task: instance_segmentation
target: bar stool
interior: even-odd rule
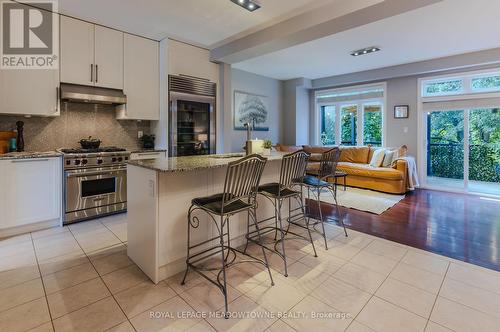
[[[274,205],[274,216],[260,220],[253,225],[257,227],[259,224],[267,223],[263,227],[250,230],[251,226],[249,222],[247,224],[247,243],[244,251],[246,252],[249,242],[255,243],[266,249],[279,255],[284,260],[285,274],[286,278],[288,274],[285,246],[285,236],[289,233],[298,238],[301,238],[311,243],[313,247],[315,257],[317,257],[316,251],[309,227],[309,221],[306,217],[303,201],[301,186],[303,182],[307,165],[309,154],[302,150],[284,156],[281,163],[280,175],[278,183],[270,183],[259,186],[258,193],[269,200]],[[274,232],[274,247],[270,248],[261,241],[256,239],[256,232],[262,235],[268,234]],[[284,230],[281,209],[286,198],[289,202],[289,215],[287,219],[288,227],[286,231]],[[303,235],[289,231],[290,224],[298,226],[308,231],[308,239]],[[293,198],[298,204],[298,208],[291,209],[291,202]],[[274,220],[274,226],[268,225],[270,220]],[[281,252],[276,248],[281,243]],[[304,225],[298,222],[303,219]],[[277,241],[277,234],[281,235]],[[300,190],[295,190],[297,186]],[[299,211],[294,215],[291,214]]]
[[[329,190],[334,198],[337,215],[339,220],[343,227],[346,238],[348,236],[338,204],[337,197],[337,189],[336,180],[332,183],[328,182],[329,177],[335,179],[337,166],[341,151],[337,146],[331,149],[322,153],[322,156],[319,169],[317,175],[311,175],[309,174],[304,177],[303,183],[307,190],[308,201],[307,212],[308,217],[312,217],[310,210],[310,193],[312,190],[317,201],[319,216],[319,221],[313,225],[313,227],[320,223],[322,227],[322,233],[325,245],[325,249],[328,250],[327,240],[325,231],[323,214],[321,208],[321,204],[320,195],[323,190]]]
[[[226,276],[226,269],[236,264],[247,262],[260,263],[267,268],[272,286],[274,283],[265,251],[262,247],[264,261],[230,246],[229,218],[237,213],[248,212],[248,222],[252,220],[256,228],[258,237],[260,237],[259,228],[256,217],[256,199],[258,186],[267,160],[259,155],[251,155],[228,164],[223,192],[212,196],[193,199],[188,212],[188,236],[186,270],[181,285],[184,285],[189,269],[193,270],[218,287],[223,294],[225,305],[225,317],[228,318],[228,302]],[[191,245],[191,228],[195,229],[199,227],[200,219],[192,214],[196,211],[201,211],[205,212],[218,231],[218,235],[203,242]],[[195,264],[205,260],[220,253],[221,267],[210,268]],[[217,280],[213,280],[202,271],[218,271]],[[237,253],[242,254],[252,259],[235,262]],[[195,254],[192,250],[202,246],[209,246],[209,248],[199,249]],[[228,259],[231,252],[235,257]],[[217,240],[219,244],[212,244]],[[227,241],[223,238],[227,236]]]

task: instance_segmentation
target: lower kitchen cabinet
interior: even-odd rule
[[[8,236],[29,231],[36,230],[37,226],[43,228],[60,224],[61,217],[62,187],[62,162],[60,157],[12,159],[0,160],[0,237]]]

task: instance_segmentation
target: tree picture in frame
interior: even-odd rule
[[[269,131],[269,119],[268,112],[269,108],[268,103],[268,97],[249,93],[241,91],[234,91],[234,109],[233,107],[234,130],[247,130],[244,126],[245,123],[251,123],[253,126],[253,130],[258,131]]]
[[[399,118],[408,118],[409,116],[409,105],[398,105],[394,106],[394,118],[398,119]]]

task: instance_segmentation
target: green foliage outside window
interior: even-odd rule
[[[344,107],[341,111],[341,144],[346,145],[357,145],[357,106],[353,105],[353,106]]]
[[[382,142],[382,116],[381,107],[377,105],[371,106],[365,106],[364,111],[364,119],[363,136],[363,140],[365,145],[370,144],[374,146],[381,146]]]
[[[463,149],[464,129],[464,111],[448,111],[446,112],[434,112],[429,115],[430,131],[430,141],[428,161],[430,164],[428,168],[428,175],[439,177],[457,179],[464,179],[464,153]],[[475,181],[500,182],[500,109],[478,109],[469,111],[469,179]]]

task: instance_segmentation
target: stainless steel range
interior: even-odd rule
[[[63,162],[64,168],[64,224],[67,224],[100,216],[127,211],[127,196],[126,163],[129,158],[130,153],[124,149],[113,147],[105,147],[96,149],[63,149],[57,150],[64,154]]]

